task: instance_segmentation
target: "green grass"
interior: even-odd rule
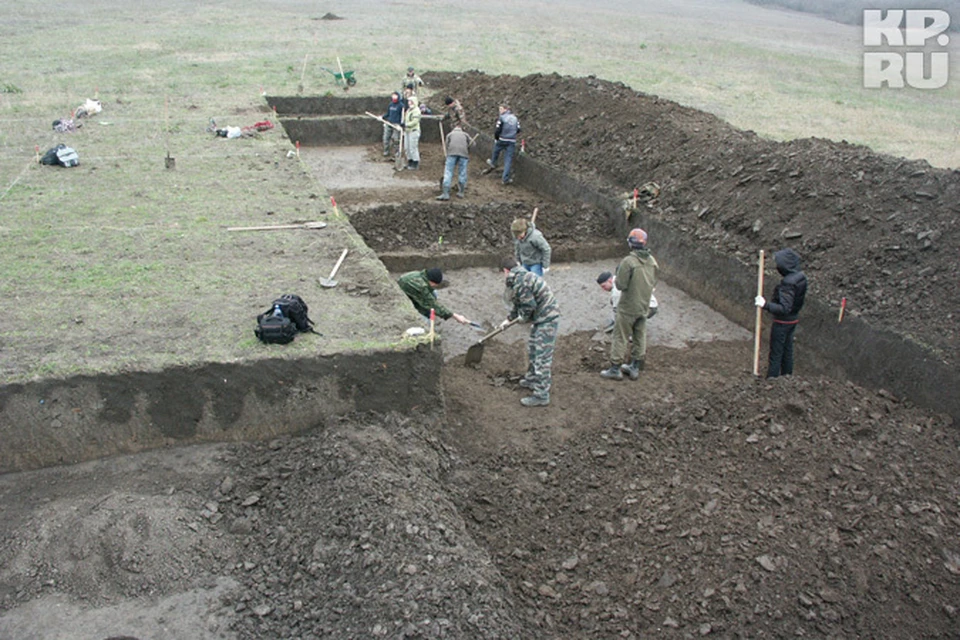
[[[0,248],[2,252],[0,374],[8,381],[42,376],[275,356],[252,339],[252,319],[274,295],[290,291],[323,303],[322,313],[364,317],[376,313],[365,300],[319,289],[316,278],[345,246],[357,246],[357,237],[329,217],[328,193],[297,161],[285,158],[290,145],[277,130],[254,140],[226,141],[204,132],[210,120],[240,126],[265,118],[261,89],[271,95],[317,95],[341,93],[322,66],[335,68],[337,55],[359,81],[351,95],[385,95],[395,88],[408,64],[422,71],[478,69],[493,74],[594,75],[713,112],[736,125],[776,139],[816,136],[869,144],[877,150],[930,161],[939,166],[960,166],[956,113],[960,81],[934,92],[862,89],[859,29],[736,3],[634,2],[626,0],[463,3],[433,0],[409,4],[356,1],[329,8],[299,1],[200,3],[172,0],[154,6],[116,1],[44,3],[34,0],[0,4]],[[283,352],[292,356],[393,346],[414,314],[396,293],[386,325],[368,336],[334,331],[321,340],[299,340]],[[229,234],[225,227],[320,219],[331,221],[321,244],[307,233],[257,235]],[[105,110],[73,135],[55,135],[50,125],[96,94]],[[70,170],[37,166],[32,159],[61,140],[79,150],[82,166]],[[328,9],[346,20],[318,21]],[[163,168],[167,154],[177,159],[174,172]]]

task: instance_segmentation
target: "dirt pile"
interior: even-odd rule
[[[306,437],[236,447],[234,460],[236,475],[210,497],[219,504],[225,529],[244,538],[245,564],[236,577],[245,585],[228,601],[238,616],[236,628],[241,638],[335,637],[339,638],[466,637],[507,638],[531,637],[531,629],[512,603],[509,586],[493,565],[486,550],[475,543],[441,481],[454,459],[434,434],[442,429],[436,417],[387,415],[368,420],[359,416]]]
[[[455,96],[465,105],[469,121],[480,126],[495,121],[498,102],[508,101],[519,118],[528,153],[616,197],[652,181],[662,188],[646,213],[722,251],[753,263],[758,251],[793,246],[802,254],[813,294],[838,305],[841,297],[848,297],[848,312],[860,315],[876,326],[890,327],[938,350],[943,360],[954,362],[957,354],[960,264],[956,258],[960,237],[960,171],[936,169],[926,163],[877,154],[862,146],[816,139],[780,143],[763,139],[749,131],[737,130],[712,115],[596,78],[574,78],[555,75],[493,76],[473,72],[462,74],[432,74],[424,78],[436,92]]]
[[[951,637],[956,634],[960,555],[957,543],[958,435],[949,420],[929,416],[886,394],[869,392],[838,381],[792,378],[767,383],[739,375],[728,382],[699,388],[699,397],[615,408],[621,389],[610,390],[610,406],[584,404],[583,422],[593,426],[563,441],[546,428],[530,449],[506,446],[473,456],[468,482],[451,482],[472,532],[491,552],[521,603],[542,629],[540,637],[644,637],[655,632],[678,637],[885,637],[894,629],[904,637]]]

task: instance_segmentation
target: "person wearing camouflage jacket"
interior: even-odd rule
[[[552,380],[552,363],[560,316],[559,306],[554,295],[544,280],[538,275],[523,268],[513,256],[502,260],[501,266],[505,279],[505,298],[513,307],[501,327],[517,319],[531,325],[527,346],[528,354],[528,365],[526,373],[519,385],[532,391],[532,395],[522,399],[521,404],[528,407],[545,406],[549,405]]]

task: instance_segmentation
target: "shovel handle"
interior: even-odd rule
[[[348,249],[344,249],[339,258],[337,262],[331,272],[328,280],[333,280],[335,276],[343,262],[348,253]]]
[[[504,331],[508,328],[516,324],[520,321],[520,317],[518,317],[508,322],[506,325],[499,327],[498,328],[484,336],[477,342],[481,344],[493,337]]]

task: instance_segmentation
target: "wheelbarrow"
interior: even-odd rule
[[[320,68],[332,75],[337,85],[342,87],[345,91],[356,85],[357,80],[356,80],[354,71],[337,71],[321,66]]]

